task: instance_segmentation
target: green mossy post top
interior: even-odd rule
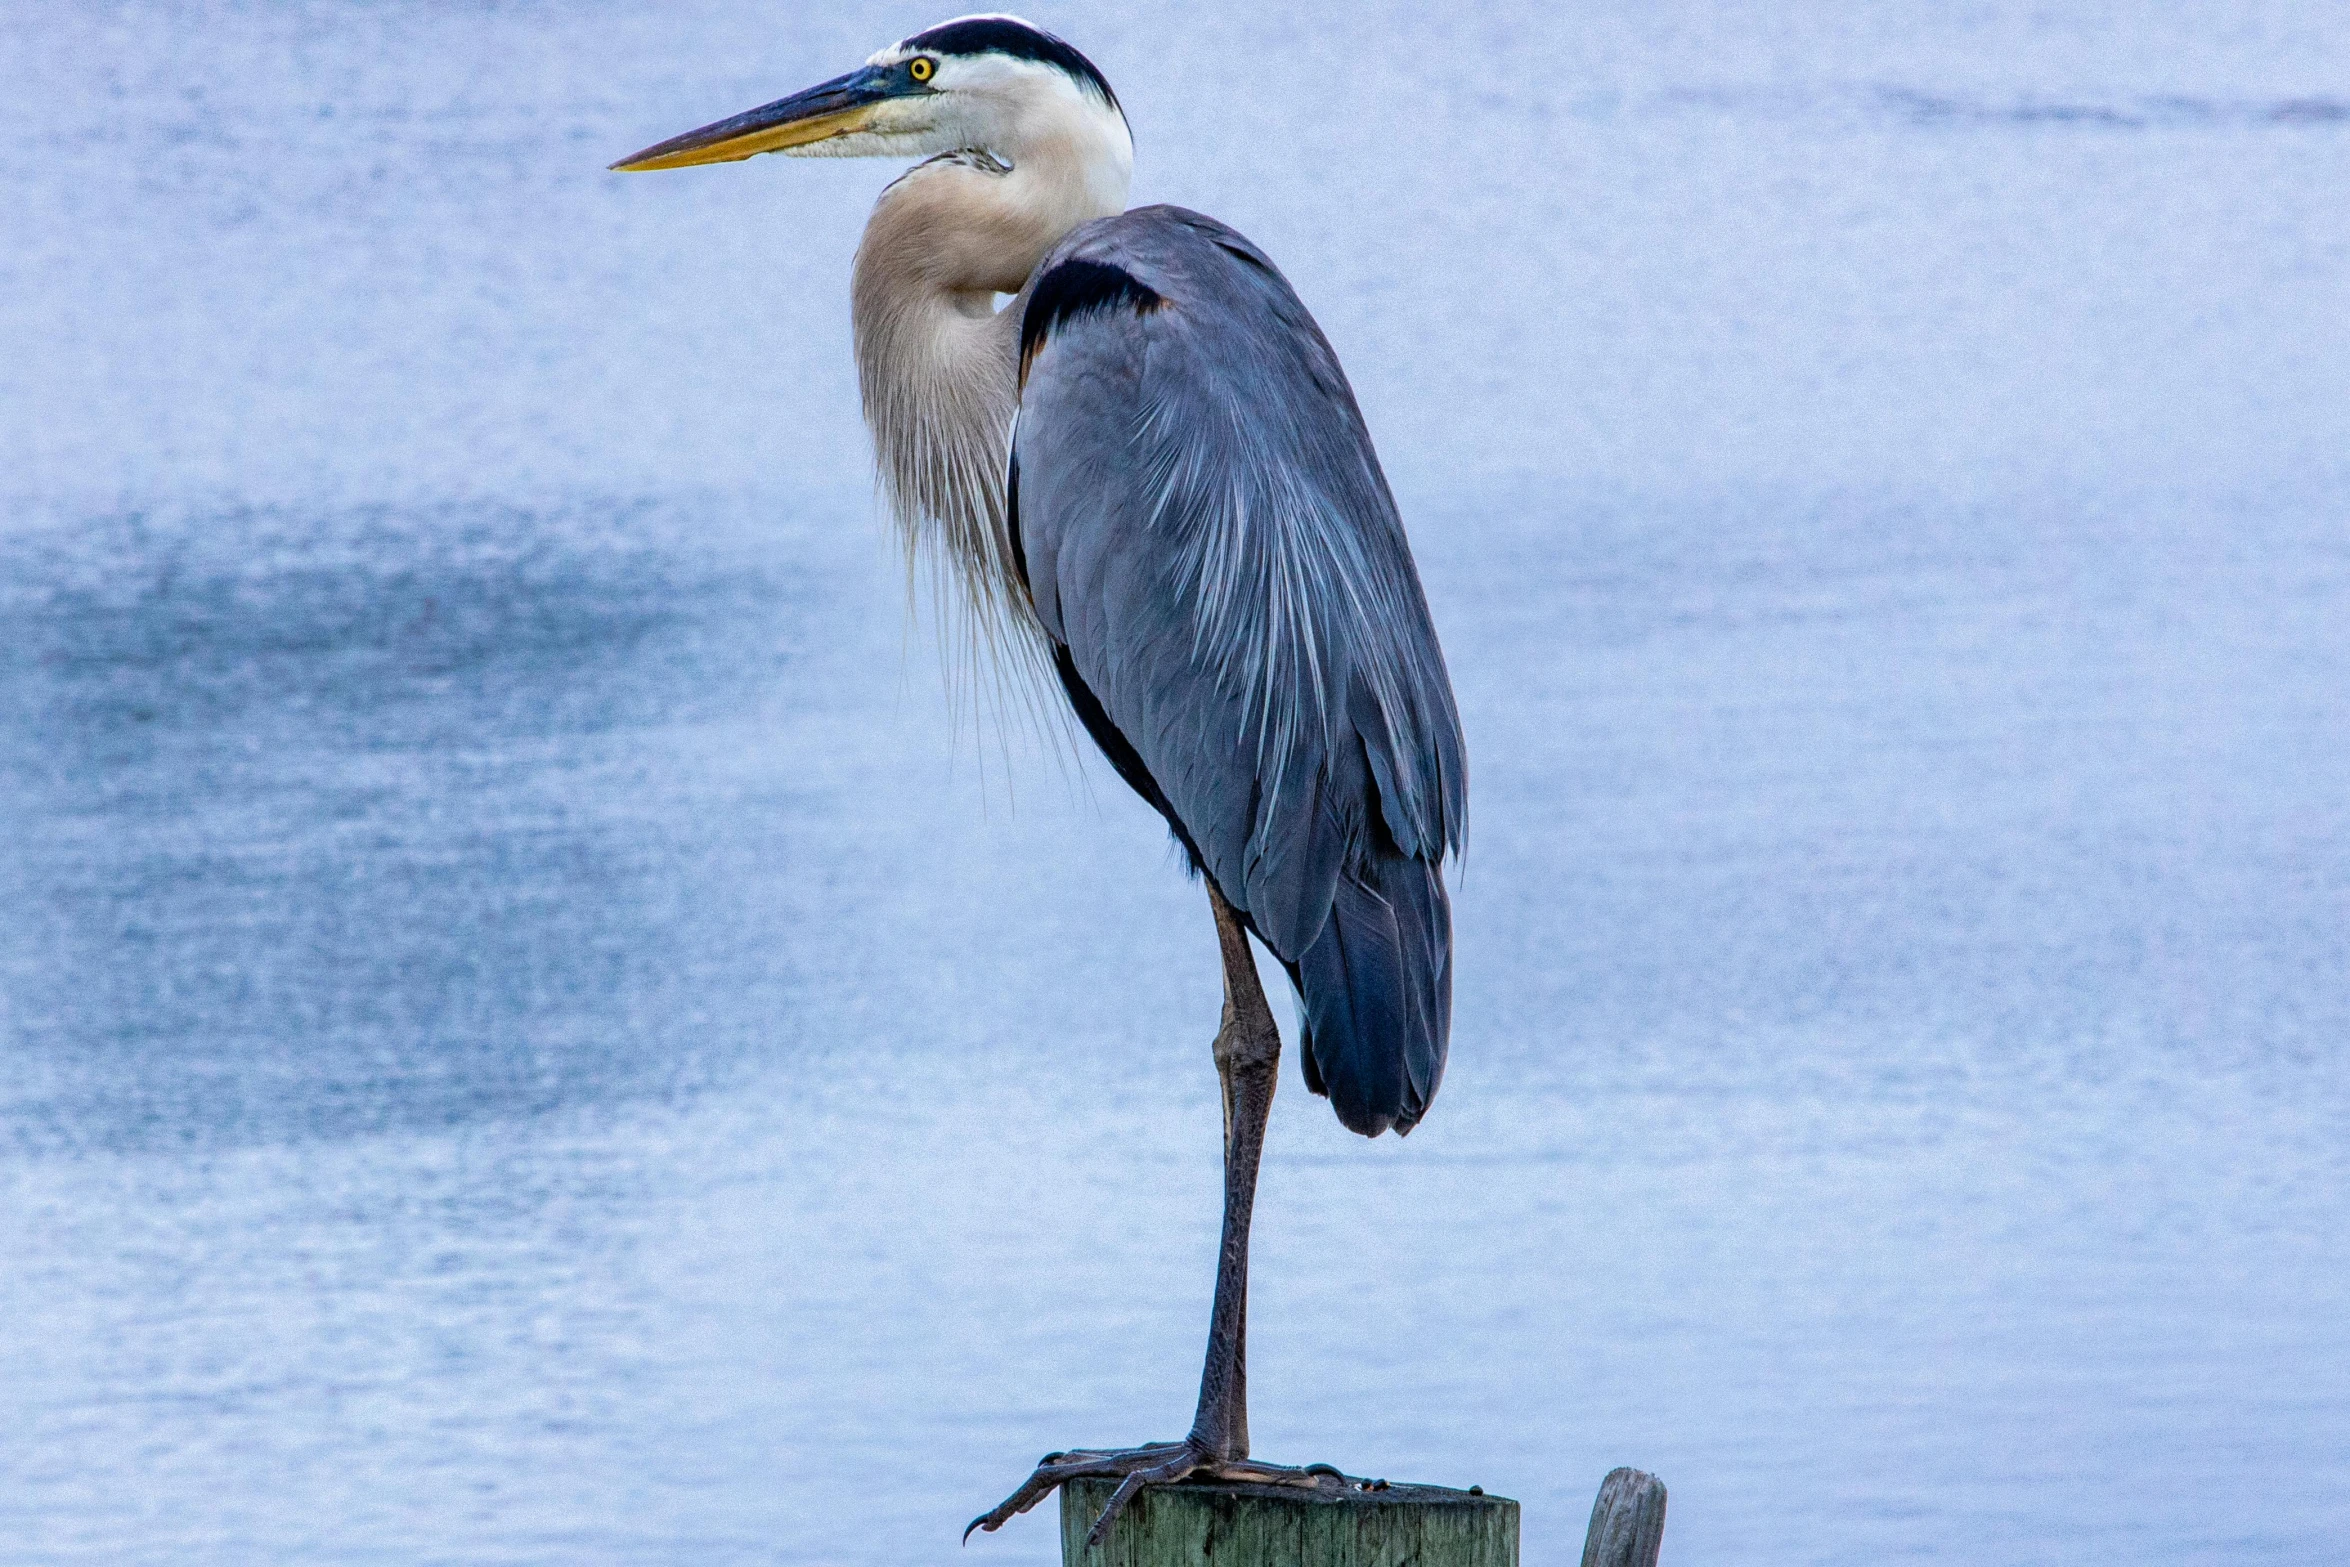
[[[1131,1501],[1099,1550],[1086,1546],[1086,1535],[1115,1488],[1115,1480],[1081,1480],[1061,1488],[1063,1567],[1519,1567],[1519,1507],[1516,1500],[1435,1486],[1394,1484],[1370,1491],[1348,1486],[1314,1490],[1268,1485],[1192,1483],[1146,1489]]]

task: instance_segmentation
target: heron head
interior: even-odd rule
[[[861,68],[788,97],[670,138],[610,166],[621,172],[649,171],[740,160],[771,151],[803,156],[925,157],[961,151],[984,152],[1010,163],[1044,137],[1080,132],[1129,169],[1132,149],[1122,111],[1102,74],[1072,46],[1024,21],[1002,15],[977,15],[942,23],[878,52]]]

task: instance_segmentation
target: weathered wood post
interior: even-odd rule
[[[1134,1496],[1099,1549],[1087,1546],[1086,1535],[1116,1486],[1114,1480],[1071,1481],[1060,1490],[1063,1567],[1519,1567],[1519,1503],[1473,1490],[1344,1480],[1308,1491],[1290,1486],[1202,1483],[1154,1487]]]
[[[1593,1506],[1581,1567],[1655,1567],[1659,1554],[1666,1510],[1666,1488],[1654,1475],[1621,1466],[1607,1474]]]

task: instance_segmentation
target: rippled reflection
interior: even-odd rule
[[[434,1127],[680,1091],[719,1067],[704,1000],[723,886],[681,899],[679,882],[716,849],[676,762],[712,717],[794,684],[789,649],[811,609],[805,584],[661,554],[635,540],[627,508],[586,523],[490,507],[422,514],[192,516],[166,530],[117,518],[13,541],[3,746],[17,811],[6,922],[20,1053],[40,1066],[9,1108],[8,1135],[32,1147],[205,1146]],[[780,952],[728,972],[724,989],[774,995],[790,981]],[[736,824],[769,851],[762,873],[788,882],[794,862],[774,822]]]

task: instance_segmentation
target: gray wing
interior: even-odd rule
[[[1023,314],[1021,399],[1011,461],[1013,528],[1031,595],[1079,714],[1125,777],[1163,812],[1200,867],[1290,970],[1306,1000],[1308,1084],[1329,1091],[1346,1123],[1368,1131],[1415,1123],[1440,1078],[1449,1020],[1450,934],[1440,861],[1461,845],[1466,769],[1453,695],[1400,519],[1350,389],[1331,349],[1288,283],[1253,244],[1211,219],[1161,206],[1090,224],[1070,235],[1040,267]]]

